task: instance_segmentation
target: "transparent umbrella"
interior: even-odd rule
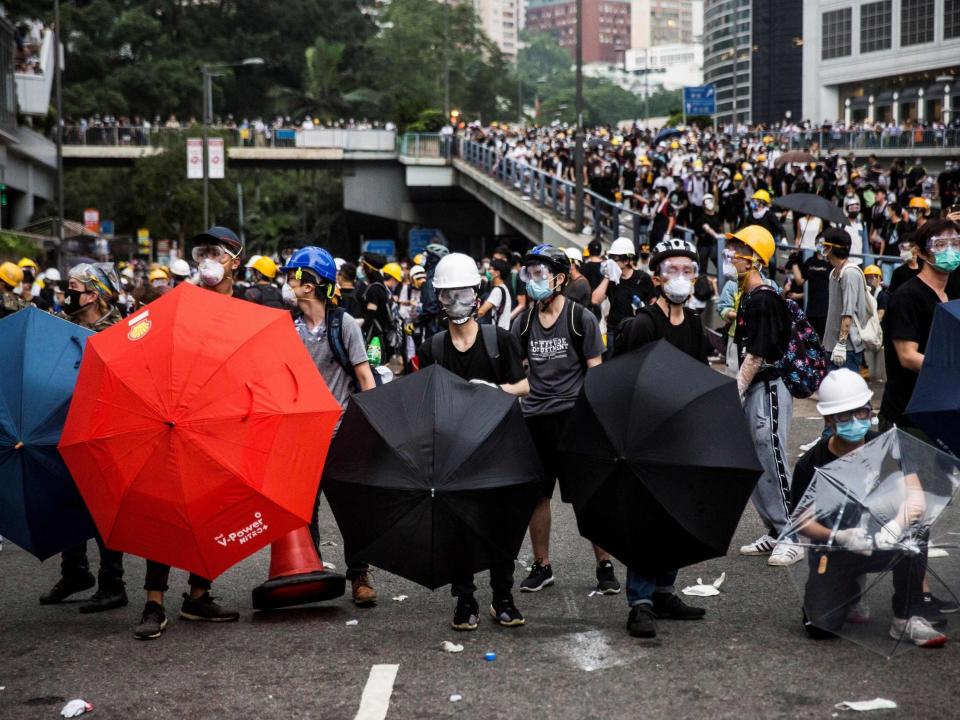
[[[950,507],[960,485],[960,460],[894,428],[860,448],[818,469],[779,540],[800,545],[806,549],[805,561],[789,567],[791,579],[800,598],[808,631],[813,637],[840,636],[889,658],[914,647],[942,645],[950,629],[948,616],[930,611],[932,602],[924,602],[924,593],[955,601],[960,588],[960,516]]]

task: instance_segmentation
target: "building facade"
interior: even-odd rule
[[[622,63],[625,53],[631,46],[631,0],[582,0],[583,23],[582,35],[583,63]],[[576,3],[572,0],[530,0],[527,6],[525,24],[527,31],[548,33],[556,37],[560,46],[569,51],[571,58],[575,58],[576,42]]]
[[[631,47],[635,49],[669,45],[690,44],[698,41],[702,33],[703,5],[702,0],[631,0]]]
[[[519,47],[518,35],[520,28],[522,7],[520,7],[522,0],[473,0],[474,8],[484,32],[498,47],[511,62],[516,61]]]
[[[704,82],[715,86],[717,101],[717,121],[722,124],[732,122],[749,122],[751,117],[752,23],[752,0],[705,0],[703,27],[704,62],[703,66]]]
[[[788,120],[797,121],[801,118],[803,82],[803,19],[805,3],[792,0],[753,0],[751,23],[752,48],[750,88],[751,96],[751,122],[771,124]]]
[[[960,98],[957,76],[960,72],[960,0],[806,0],[804,14],[803,77],[803,117],[817,122],[842,120],[849,123],[867,120],[886,122],[927,124],[955,120]]]

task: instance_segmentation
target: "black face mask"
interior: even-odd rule
[[[87,293],[86,292],[72,289],[67,289],[65,292],[65,297],[63,306],[66,311],[71,314],[78,312],[83,309],[86,305],[81,304],[81,296]]]

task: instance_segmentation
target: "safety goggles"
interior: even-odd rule
[[[476,290],[471,287],[466,288],[445,288],[438,291],[438,298],[441,303],[445,305],[457,304],[466,305],[474,303],[476,299]]]
[[[522,267],[519,274],[520,280],[525,283],[533,281],[539,281],[548,280],[553,274],[550,268],[544,264],[531,264]]]
[[[938,235],[930,238],[927,246],[929,252],[936,253],[945,251],[948,249],[952,249],[960,251],[960,236],[954,235]]]
[[[731,262],[737,259],[745,260],[752,262],[755,258],[751,255],[745,255],[737,253],[732,250],[724,250],[723,255],[724,259]]]
[[[699,273],[698,264],[694,262],[680,263],[671,263],[668,259],[661,263],[658,271],[660,276],[666,278],[679,278],[694,279]]]
[[[862,420],[867,420],[871,418],[872,414],[872,406],[866,404],[866,406],[849,411],[834,414],[831,416],[839,422],[847,422],[853,419]]]
[[[816,248],[819,253],[825,255],[827,252],[827,248],[843,248],[844,246],[835,243],[821,242],[817,244]]]
[[[764,202],[757,200],[750,200],[749,205],[751,211],[757,211],[761,209],[764,209],[768,206]]]
[[[198,263],[205,259],[210,259],[220,263],[227,257],[234,259],[238,257],[239,253],[235,254],[229,252],[226,248],[221,245],[198,245],[192,249],[191,254],[194,261]]]

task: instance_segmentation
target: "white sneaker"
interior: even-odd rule
[[[767,561],[768,565],[782,567],[787,567],[796,563],[804,558],[804,549],[798,545],[788,542],[781,542],[776,545]]]
[[[743,555],[756,556],[770,554],[776,544],[776,540],[769,535],[765,534],[752,543],[741,547],[739,552]]]
[[[894,618],[890,628],[890,636],[896,640],[905,640],[921,647],[938,647],[945,644],[947,637],[932,627],[927,620],[919,616],[914,616],[908,619]]]

